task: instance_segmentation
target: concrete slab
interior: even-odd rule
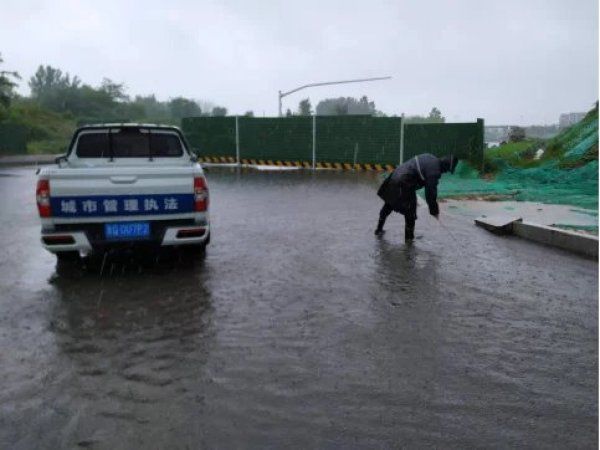
[[[593,258],[598,258],[598,237],[559,229],[547,226],[531,223],[519,221],[515,221],[512,225],[513,234],[526,239],[571,251]]]
[[[524,222],[520,219],[497,216],[492,218],[482,217],[475,219],[475,224],[493,233],[503,235],[512,234],[536,242],[570,251],[590,257],[594,258],[598,258],[598,237],[529,222]]]
[[[501,201],[449,200],[441,201],[442,212],[477,220],[482,217],[489,219],[500,218],[521,218],[526,222],[566,229],[573,231],[587,230],[587,234],[597,234],[598,226],[598,211],[566,205],[545,204],[533,202]]]
[[[513,232],[512,226],[515,221],[522,220],[521,218],[518,218],[506,216],[499,216],[491,217],[483,216],[475,220],[475,224],[493,233],[501,235],[512,234]]]

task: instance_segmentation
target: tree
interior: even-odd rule
[[[177,119],[181,119],[185,117],[196,117],[201,116],[202,112],[201,108],[195,101],[181,97],[177,97],[172,99],[168,103],[168,107],[171,117]]]
[[[104,92],[112,99],[116,101],[129,101],[129,96],[125,94],[125,89],[124,84],[118,84],[114,82],[108,78],[104,78],[101,85],[100,90]]]
[[[441,112],[437,107],[433,107],[430,112],[428,118],[430,122],[435,123],[441,123],[445,122],[445,118],[442,116]]]
[[[244,117],[254,117],[254,112],[251,110],[247,111],[246,112],[244,115]]]
[[[80,79],[76,76],[71,79],[70,75],[50,66],[45,66],[40,65],[34,76],[30,77],[29,84],[32,98],[38,102],[43,107],[59,112],[69,111],[74,112],[73,108],[78,108],[74,105],[81,103],[81,96],[79,91],[81,83]],[[93,94],[88,86],[87,94]],[[104,92],[103,97],[108,97]]]
[[[526,135],[525,130],[523,127],[516,126],[512,126],[510,129],[509,136],[509,141],[512,142],[519,142],[525,140]]]
[[[358,105],[358,114],[363,114],[375,115],[377,111],[376,112],[375,104],[373,101],[369,101],[367,96],[363,96],[359,101],[357,107]]]
[[[349,107],[348,102],[342,101],[343,102],[335,103],[334,106],[334,110],[335,114],[333,115],[343,116],[348,115]]]
[[[134,108],[141,110],[142,118],[149,119],[157,122],[164,121],[169,118],[171,113],[167,103],[158,101],[153,94],[148,96],[136,96],[131,105]]]
[[[445,117],[443,117],[441,111],[437,107],[433,107],[427,117],[418,115],[408,116],[405,119],[406,123],[445,123]]]
[[[375,115],[380,114],[376,109],[374,101],[369,101],[368,96],[363,96],[358,100],[351,97],[328,98],[321,101],[317,104],[316,111],[317,115]]]
[[[19,80],[20,78],[19,74],[15,71],[6,71],[2,70],[0,73],[0,105],[6,107],[10,107],[11,100],[14,95],[14,89],[18,84],[13,80]],[[0,53],[0,64],[4,62]]]
[[[312,107],[309,98],[307,98],[300,101],[298,107],[298,115],[303,116],[310,116],[312,113]]]
[[[286,117],[292,117],[293,115],[292,111],[288,108],[286,111]]]
[[[212,110],[212,116],[226,116],[227,114],[227,108],[223,107],[215,106]]]
[[[195,101],[203,112],[202,115],[205,116],[210,116],[213,109],[216,105],[212,102],[200,99]]]
[[[32,97],[40,99],[39,98],[54,91],[68,89],[78,88],[81,83],[80,79],[76,76],[71,80],[70,76],[67,72],[63,75],[62,71],[51,66],[45,66],[40,65],[34,76],[31,77],[29,81]]]

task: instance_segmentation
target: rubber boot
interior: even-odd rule
[[[374,233],[375,235],[379,236],[383,234],[384,234],[383,225],[384,227],[385,220],[383,220],[379,219],[377,227]]]
[[[405,230],[405,242],[410,242],[414,240],[414,227],[406,227]]]

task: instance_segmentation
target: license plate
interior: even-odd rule
[[[148,222],[123,222],[119,223],[111,223],[105,224],[105,236],[107,240],[130,239],[142,239],[150,236],[150,227]]]

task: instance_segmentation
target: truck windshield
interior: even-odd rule
[[[178,157],[182,156],[183,151],[180,139],[176,134],[144,130],[123,128],[116,132],[109,133],[104,131],[82,133],[78,138],[76,150],[77,156],[81,158],[121,158]]]

